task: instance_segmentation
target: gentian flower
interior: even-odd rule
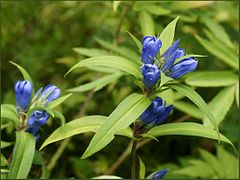
[[[16,104],[18,112],[19,113],[23,111],[27,111],[26,110],[28,107],[30,103],[32,93],[33,89],[32,83],[29,81],[26,80],[22,81],[17,81],[15,84],[15,88],[14,86],[16,97]]]
[[[186,74],[187,73],[195,70],[197,66],[197,61],[193,58],[186,58],[175,64],[173,63],[177,60],[176,59],[183,57],[185,53],[183,48],[178,48],[179,42],[180,41],[179,39],[171,45],[165,52],[162,56],[165,60],[165,61],[161,69],[166,75],[174,79],[178,78]]]
[[[39,100],[42,101],[46,102],[44,103],[44,107],[45,106],[50,102],[56,99],[60,96],[60,89],[57,87],[53,85],[49,84],[50,85],[47,85],[44,89],[42,93],[41,94],[42,88],[40,88],[37,92],[35,96],[40,96]]]
[[[151,129],[152,127],[160,124],[164,122],[170,113],[173,107],[173,105],[166,107],[166,101],[159,97],[156,97],[152,102],[148,108],[142,113],[139,119],[141,120],[139,121],[135,124],[133,132],[134,136],[144,133]]]
[[[158,172],[155,172],[151,174],[146,178],[148,179],[154,179],[159,180],[163,178],[168,172],[170,170],[165,169]]]
[[[49,117],[46,112],[47,111],[41,111],[37,110],[33,112],[28,119],[27,122],[28,127],[27,132],[28,132],[34,135],[34,136],[36,140],[37,141],[39,137],[39,135],[37,133],[39,129],[40,126],[44,126],[47,122],[47,121],[49,118]]]
[[[154,65],[148,64],[144,64],[142,67],[143,82],[146,88],[149,89],[153,87],[158,81],[160,77],[160,71],[157,65],[155,63]]]
[[[154,60],[154,59],[158,53],[162,45],[162,44],[161,40],[157,38],[154,36],[145,36],[142,41],[143,46],[142,47],[142,59],[143,63],[148,64],[153,64]]]

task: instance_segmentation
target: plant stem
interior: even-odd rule
[[[137,140],[133,140],[132,148],[131,155],[131,178],[134,180],[136,179],[136,153],[137,147],[136,149],[138,141]]]

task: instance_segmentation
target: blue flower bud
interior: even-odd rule
[[[28,119],[27,124],[29,127],[38,126],[42,126],[46,124],[49,117],[46,112],[47,111],[41,111],[37,110],[33,112]]]
[[[154,59],[158,53],[162,45],[162,44],[161,40],[157,38],[154,36],[145,36],[142,41],[143,46],[142,47],[142,61],[147,64],[153,64],[154,60]]]
[[[179,39],[173,43],[164,53],[162,56],[162,57],[166,59],[178,49],[178,44],[179,46],[180,39]]]
[[[25,131],[31,133],[34,137],[37,142],[38,140],[40,136],[41,135],[37,134],[38,130],[39,130],[39,126],[33,126],[29,128]]]
[[[140,117],[140,119],[144,124],[149,126],[150,128],[156,125],[158,125],[164,122],[170,113],[173,107],[173,105],[166,107],[166,101],[162,100],[160,97],[156,97],[152,102],[150,106],[144,111]]]
[[[15,88],[14,86],[16,97],[16,104],[18,111],[18,112],[25,111],[28,107],[31,100],[31,97],[33,89],[32,83],[29,81],[26,80],[22,81],[17,81],[15,84]]]
[[[170,170],[165,169],[158,172],[155,172],[151,174],[146,178],[148,179],[154,179],[159,180],[163,178],[168,172]]]
[[[179,78],[189,72],[191,72],[195,70],[197,66],[198,62],[199,61],[197,61],[193,58],[187,58],[185,59],[184,59],[175,64],[172,68],[170,74],[169,72],[168,76],[174,79]]]
[[[155,63],[154,65],[148,64],[143,64],[142,68],[143,82],[146,88],[149,89],[153,87],[158,81],[160,77],[160,71],[157,65]]]
[[[59,88],[55,86],[50,84],[51,85],[47,85],[43,91],[41,95],[40,99],[45,99],[46,102],[45,105],[52,101],[56,99],[60,96],[60,90]]]

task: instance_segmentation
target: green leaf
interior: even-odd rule
[[[169,84],[168,87],[175,89],[175,90],[189,98],[193,103],[195,103],[204,114],[205,115],[207,116],[210,121],[209,123],[211,123],[217,132],[218,135],[219,133],[219,131],[218,126],[213,115],[210,110],[208,106],[204,101],[199,94],[194,91],[193,89],[188,86],[181,84],[175,85],[177,84]]]
[[[13,143],[12,142],[8,142],[4,141],[1,140],[1,149],[11,146]]]
[[[174,108],[175,108],[185,113],[190,115],[195,118],[200,119],[204,118],[203,117],[202,113],[197,107],[190,103],[183,101],[174,101]]]
[[[145,10],[149,13],[154,14],[152,15],[157,15],[157,16],[169,14],[171,11],[158,5],[154,4],[145,3],[145,2],[136,1],[134,5],[133,10],[138,11]]]
[[[209,107],[218,125],[219,125],[224,118],[231,107],[233,103],[234,99],[235,86],[229,86],[231,87],[227,87],[220,91],[212,100],[209,104]],[[209,121],[206,116],[203,121],[204,121],[205,125],[209,125],[208,123]]]
[[[234,156],[228,152],[220,146],[218,146],[217,149],[217,156],[221,164],[225,170],[225,177],[223,178],[235,179],[239,178],[239,162],[238,158]]]
[[[136,61],[132,61],[128,59],[123,58],[118,56],[97,56],[99,57],[94,57],[88,58],[74,65],[65,75],[65,76],[73,70],[77,68],[84,67],[89,67],[93,66],[100,67],[107,67],[123,71],[124,72],[132,75],[139,79],[141,79],[142,78],[140,70],[140,61],[138,64]]]
[[[111,51],[112,51],[128,59],[135,60],[137,61],[141,59],[140,58],[135,52],[130,49],[126,47],[121,47],[113,45],[113,43],[111,43],[99,38],[95,38],[96,42],[105,48],[110,50]]]
[[[236,101],[238,108],[239,106],[239,82],[236,83],[235,96]]]
[[[143,12],[142,10],[139,14],[139,22],[143,36],[151,35],[155,35],[155,25],[153,20],[150,14],[147,12],[143,10]]]
[[[29,74],[24,68],[17,64],[12,61],[10,61],[10,63],[17,67],[19,69],[23,76],[25,80],[27,80],[31,82],[32,84],[33,82],[31,76]]]
[[[2,104],[1,107],[1,118],[4,118],[12,120],[13,124],[14,124],[15,128],[18,127],[19,121],[16,110],[16,107],[14,105],[8,104]]]
[[[144,110],[150,105],[151,101],[147,98],[144,96],[139,94],[133,93],[123,100],[118,106],[111,114],[100,128],[96,133],[92,139],[88,147],[84,153],[82,157],[82,158],[86,158],[90,156],[103,148],[113,140],[116,133],[124,129],[125,129],[141,115]]]
[[[139,179],[145,179],[145,173],[146,169],[145,171],[145,166],[141,158],[139,157],[141,156],[138,156],[139,160]]]
[[[53,109],[54,108],[63,102],[67,99],[73,94],[71,93],[69,94],[68,94],[59,98],[58,98],[55,100],[49,103],[48,102],[47,108]]]
[[[172,44],[174,37],[176,24],[179,18],[179,17],[180,16],[176,17],[173,21],[168,24],[162,32],[159,38],[162,42],[162,46],[160,50],[160,55],[162,55]]]
[[[213,1],[190,1],[186,3],[187,2],[181,1],[175,1],[171,3],[169,7],[171,9],[175,11],[184,11],[192,9],[199,8],[212,5],[215,2]]]
[[[153,127],[147,134],[151,135],[152,136],[160,136],[173,135],[177,135],[194,136],[201,137],[218,140],[220,137],[220,140],[229,144],[233,147],[234,151],[236,149],[229,139],[227,139],[224,135],[220,134],[218,138],[218,136],[216,131],[210,128],[200,124],[191,122],[182,122],[180,123],[171,123],[165,124],[158,126]]]
[[[221,60],[225,63],[232,67],[233,68],[237,70],[239,69],[239,65],[238,67],[239,62],[237,61],[236,61],[227,55],[227,54],[217,47],[216,46],[215,44],[205,39],[204,39],[197,35],[195,35],[195,37],[199,42],[200,44],[206,48],[206,50],[207,50],[212,54],[219,58],[219,60]]]
[[[174,63],[175,64],[182,60],[186,58],[190,58],[194,57],[197,58],[198,57],[203,58],[208,56],[204,55],[192,54],[187,54],[189,55],[185,55],[175,60]]]
[[[117,79],[122,75],[118,73],[113,74],[109,75],[108,75],[93,81],[76,87],[66,90],[69,92],[82,92],[87,91],[93,89],[95,90],[93,91],[97,91],[101,89],[105,86],[109,84]]]
[[[185,79],[186,84],[193,86],[202,87],[211,87],[228,86],[234,84],[238,81],[238,77],[233,73],[230,71],[203,71],[201,72],[194,72]]]
[[[9,163],[4,155],[2,153],[0,154],[1,162],[1,170],[3,166],[8,166],[9,164]],[[2,150],[2,147],[1,148]],[[1,177],[1,179],[2,179],[2,178]]]
[[[201,156],[207,163],[208,164],[211,166],[218,175],[219,178],[223,178],[224,176],[224,171],[225,171],[217,158],[209,152],[205,150],[201,149],[198,150]]]
[[[169,89],[160,93],[155,94],[155,96],[161,97],[161,98],[167,102],[167,105],[169,105],[173,104],[173,95],[174,97],[173,90],[171,89]]]
[[[42,145],[40,149],[41,150],[46,146],[54,142],[70,137],[75,135],[84,133],[89,132],[96,132],[99,128],[103,124],[107,117],[103,116],[95,115],[91,116],[88,116],[80,118],[73,120],[58,128],[48,137]],[[118,133],[120,135],[131,137],[131,133],[130,129],[126,129]]]
[[[109,52],[105,50],[101,49],[89,48],[75,47],[77,48],[73,48],[74,51],[81,55],[83,55],[89,57],[100,56],[105,55],[109,55]]]
[[[61,121],[61,122],[62,127],[65,123],[65,118],[63,114],[62,113],[55,110],[52,110],[52,111],[54,115],[53,117],[55,118],[59,118]]]
[[[142,53],[142,43],[133,35],[131,33],[127,31],[127,32],[134,41],[138,47],[140,53]]]
[[[119,3],[120,5],[121,1],[113,1],[113,11],[116,12],[118,7],[119,7]]]
[[[9,172],[8,179],[26,179],[31,168],[34,155],[35,147],[35,140],[34,136],[29,133],[25,132],[16,132],[16,142],[13,153],[13,158],[11,163],[10,166]]]
[[[223,27],[221,26],[215,21],[211,19],[206,16],[202,17],[202,22],[205,23],[208,28],[212,33],[214,35],[225,45],[229,46],[230,48],[234,48],[234,46],[231,41],[228,35],[225,31]]]

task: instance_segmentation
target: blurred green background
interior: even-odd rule
[[[210,39],[206,33],[206,29],[221,39],[221,34],[215,34],[214,30],[207,22],[212,21],[223,28],[233,45],[237,56],[239,39],[239,3],[235,1],[222,1],[168,2],[127,2],[115,3],[108,1],[97,2],[59,1],[44,1],[40,2],[26,1],[21,2],[13,1],[1,1],[1,103],[15,104],[14,83],[22,77],[19,71],[9,61],[13,61],[24,67],[33,78],[35,90],[50,83],[57,85],[61,90],[63,95],[67,94],[65,90],[90,81],[96,78],[97,73],[83,68],[64,78],[64,74],[80,59],[85,58],[84,54],[79,54],[73,51],[73,47],[96,48],[109,50],[96,41],[97,37],[119,46],[123,46],[137,52],[136,46],[126,31],[130,32],[140,40],[143,36],[144,22],[141,18],[141,11],[147,12],[155,23],[156,34],[161,32],[166,25],[176,16],[180,16],[174,39],[181,38],[180,46],[189,54],[203,54],[209,56],[199,61],[198,70],[214,70],[223,71],[228,70],[238,75],[238,71],[224,62],[224,57],[218,52],[212,52],[196,39],[196,35],[209,40],[214,45],[214,39]],[[97,154],[85,160],[79,160],[93,135],[89,133],[73,137],[51,172],[50,178],[89,178],[109,172],[110,167],[115,163],[121,154],[128,147],[129,139],[119,137]],[[216,155],[216,142],[201,138],[178,136],[159,137],[159,142],[153,141],[147,144],[138,151],[145,163],[148,174],[164,166],[176,169],[187,166],[187,159],[199,157],[198,148],[202,148]],[[138,90],[130,78],[124,76],[94,94],[84,114],[89,115],[94,114],[109,115],[120,102],[130,93]],[[239,138],[239,109],[234,100],[220,126],[221,132],[237,146]],[[66,122],[78,117],[88,92],[74,93],[60,108],[66,118]],[[200,88],[196,89],[207,103],[224,87]],[[59,125],[59,121],[52,121],[40,132],[41,138],[38,144],[38,148],[43,142]],[[186,173],[170,174],[166,177],[198,177],[207,178],[219,176],[196,169],[196,174]],[[185,111],[180,108],[176,108],[170,118],[168,118],[168,122],[175,121],[185,117],[186,121],[199,121],[190,114],[186,118]],[[61,142],[49,145],[42,152],[44,164],[48,164]],[[127,158],[113,173],[119,176],[127,178],[130,173],[130,158]],[[1,138],[5,141],[14,141],[14,130],[9,127],[1,130]],[[33,165],[30,176],[37,179],[43,170],[37,165]],[[224,145],[225,151],[236,159],[236,155],[228,145]],[[11,153],[13,145],[3,149],[3,153],[7,158]],[[225,49],[224,42],[221,48]]]

